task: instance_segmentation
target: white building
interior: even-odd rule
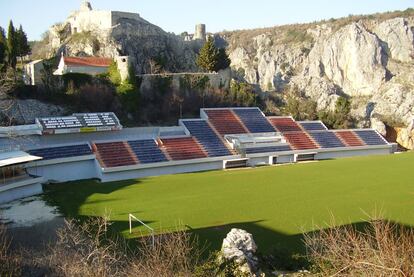
[[[25,65],[24,70],[24,81],[26,85],[38,85],[42,83],[42,70],[44,69],[43,60],[35,60]]]
[[[109,67],[113,61],[113,60],[109,58],[93,57],[66,57],[62,56],[59,63],[58,68],[53,74],[56,75],[63,75],[69,73],[77,73],[93,75],[93,76],[104,73],[108,72]]]

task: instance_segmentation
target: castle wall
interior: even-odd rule
[[[118,11],[112,11],[111,14],[111,22],[112,26],[118,24],[119,20],[123,18],[128,19],[136,20],[138,21],[142,19],[138,13],[120,12]]]
[[[82,32],[92,31],[98,29],[103,30],[112,28],[112,11],[97,11],[91,10],[93,11],[80,11],[76,13],[67,20],[71,25],[72,34]]]

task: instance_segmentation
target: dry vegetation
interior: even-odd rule
[[[5,227],[0,222],[0,276],[16,276],[20,274],[21,255],[16,254],[11,252],[10,248],[11,240],[7,235]]]
[[[235,269],[234,265],[229,264],[226,269],[216,262],[217,257],[202,261],[198,243],[192,239],[188,233],[182,231],[158,236],[154,240],[147,238],[140,241],[133,247],[122,238],[111,235],[107,218],[94,218],[82,223],[72,220],[68,220],[63,228],[57,231],[57,241],[50,245],[46,253],[37,253],[21,251],[10,251],[10,239],[6,236],[5,227],[0,225],[0,276],[31,276],[35,274],[41,276],[158,276],[232,276]],[[315,276],[414,276],[414,232],[411,228],[401,226],[387,221],[373,220],[360,228],[349,226],[328,229],[305,235],[305,242],[307,249],[307,256],[312,265],[312,271]]]
[[[314,43],[311,35],[309,35],[307,31],[314,28],[318,25],[326,24],[327,26],[331,27],[333,31],[337,30],[351,23],[361,21],[369,30],[372,23],[379,23],[392,18],[401,17],[410,17],[414,16],[414,9],[410,8],[403,11],[397,11],[382,13],[378,13],[370,15],[350,15],[346,17],[336,19],[332,18],[328,20],[324,20],[310,23],[285,25],[265,28],[261,28],[246,30],[224,31],[220,35],[226,38],[230,43],[230,51],[233,47],[237,47],[241,45],[248,51],[253,45],[253,38],[266,33],[272,40],[272,45],[297,43],[310,44]]]
[[[305,241],[308,251],[308,257],[314,268],[314,272],[320,276],[399,276],[403,277],[410,276],[414,276],[414,231],[410,228],[401,226],[387,221],[379,220],[374,220],[370,222],[361,230],[353,226],[348,226],[326,229],[316,233],[305,236]]]
[[[24,255],[37,258],[31,261],[23,275],[31,276],[33,273],[50,276],[158,276],[162,277],[173,276],[193,276],[201,261],[200,257],[201,253],[197,248],[198,244],[186,232],[180,231],[174,233],[157,236],[154,241],[150,239],[143,239],[135,243],[131,244],[124,239],[107,230],[111,227],[107,218],[93,218],[81,223],[74,220],[67,220],[64,227],[57,231],[57,241],[49,246],[47,253],[25,253]],[[0,275],[19,275],[19,272],[12,273],[14,268],[19,268],[13,261],[5,258],[11,257],[9,253],[3,255],[4,250],[1,256]]]

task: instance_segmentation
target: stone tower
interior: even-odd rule
[[[83,1],[80,8],[80,11],[84,12],[87,11],[91,11],[92,9],[91,3],[87,1]]]
[[[194,40],[206,40],[206,25],[204,24],[197,24],[195,28]]]
[[[130,67],[134,66],[134,60],[132,57],[128,56],[119,56],[114,58],[117,64],[118,70],[121,76],[121,81],[124,81],[128,79],[130,74]]]

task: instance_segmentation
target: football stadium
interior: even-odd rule
[[[292,117],[280,116],[266,117],[259,108],[206,108],[200,110],[200,119],[179,119],[178,126],[168,127],[153,127],[123,128],[118,119],[114,113],[81,114],[64,117],[48,118],[37,118],[35,124],[5,128],[1,131],[0,136],[2,178],[0,188],[0,203],[41,193],[43,184],[96,179],[103,183],[162,175],[283,164],[358,156],[389,154],[396,152],[396,145],[388,142],[374,129],[330,130],[320,121],[295,121]]]

